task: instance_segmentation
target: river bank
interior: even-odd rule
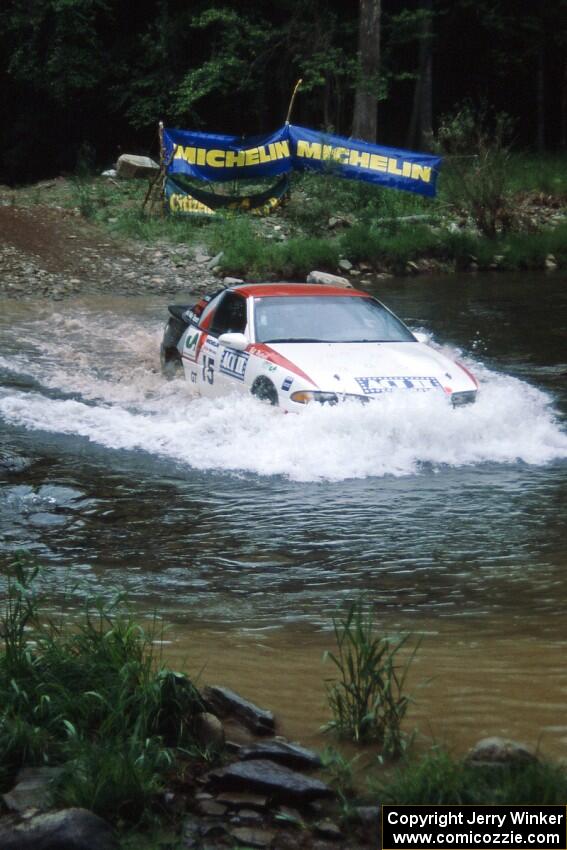
[[[519,172],[501,217],[508,226],[490,235],[480,233],[467,211],[442,190],[434,201],[393,191],[346,184],[332,177],[308,175],[294,183],[288,202],[265,218],[243,215],[173,219],[141,211],[147,182],[100,177],[58,178],[20,189],[0,188],[0,294],[18,298],[45,297],[59,299],[79,294],[111,294],[124,295],[189,293],[195,296],[216,289],[226,275],[248,280],[303,279],[314,269],[348,276],[354,286],[366,287],[377,277],[483,271],[545,270],[550,273],[567,267],[567,196],[560,159],[537,179],[534,170]]]
[[[567,790],[567,773],[529,748],[504,738],[490,737],[476,743],[464,757],[448,755],[439,744],[415,750],[410,739],[401,764],[382,760],[384,740],[374,738],[364,746],[335,749],[336,737],[322,754],[285,738],[286,713],[259,706],[223,685],[207,686],[182,668],[167,666],[158,648],[164,635],[158,621],[148,626],[136,621],[120,596],[109,604],[87,594],[83,611],[68,606],[72,599],[63,597],[56,614],[44,593],[43,570],[21,555],[2,574],[7,599],[0,613],[4,641],[0,655],[0,692],[3,708],[0,735],[1,770],[0,837],[3,848],[25,850],[32,847],[110,850],[133,847],[222,850],[226,848],[270,848],[274,850],[363,850],[377,846],[381,804],[466,803],[560,804]],[[371,634],[380,641],[389,640],[374,630]],[[289,685],[297,690],[299,683],[294,676]],[[248,680],[236,669],[241,684]]]

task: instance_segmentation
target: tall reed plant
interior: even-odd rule
[[[337,647],[336,652],[326,652],[324,657],[334,663],[339,677],[326,680],[328,702],[334,718],[322,728],[326,731],[333,731],[358,743],[375,742],[382,744],[384,757],[397,757],[404,751],[407,739],[401,727],[411,699],[405,692],[406,678],[418,646],[403,660],[399,654],[409,640],[409,634],[396,641],[379,633],[373,612],[364,608],[360,601],[350,605],[344,616],[332,619]]]

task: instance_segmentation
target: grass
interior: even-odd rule
[[[406,762],[397,769],[394,774],[372,783],[372,794],[383,803],[401,805],[491,804],[514,805],[532,804],[547,805],[564,805],[567,794],[567,771],[565,767],[544,762],[536,762],[514,766],[478,767],[454,758],[445,751],[434,750],[418,761]]]
[[[374,614],[369,610],[365,612],[361,602],[351,604],[342,618],[334,618],[333,623],[337,652],[327,652],[324,657],[333,663],[339,674],[337,679],[327,679],[327,696],[333,719],[326,724],[323,731],[332,731],[343,737],[349,737],[357,743],[373,741],[382,745],[384,757],[398,757],[405,749],[406,739],[401,727],[409,704],[409,697],[404,691],[407,674],[417,648],[402,664],[397,656],[407,642],[408,636],[397,640],[378,634]]]
[[[481,269],[543,269],[551,253],[560,269],[567,267],[567,223],[539,228],[531,222],[531,209],[520,209],[527,196],[541,195],[561,212],[567,204],[567,155],[539,156],[508,152],[505,162],[505,179],[502,187],[487,194],[499,201],[482,226],[489,232],[494,222],[499,223],[496,232],[485,236],[469,227],[451,233],[446,223],[483,218],[482,209],[467,208],[460,185],[476,186],[473,161],[449,161],[440,174],[438,198],[431,199],[341,179],[331,174],[293,174],[290,200],[266,221],[243,213],[228,213],[222,216],[176,218],[142,213],[142,203],[148,187],[146,181],[111,181],[82,174],[67,180],[57,179],[9,193],[13,203],[49,205],[72,209],[84,220],[106,229],[117,241],[130,238],[150,243],[164,242],[207,246],[212,256],[222,251],[221,272],[248,279],[302,279],[312,269],[336,272],[340,257],[371,264],[376,270],[405,273],[409,263],[424,260],[441,270],[468,269],[473,262]],[[283,240],[270,225],[278,223]],[[478,204],[477,191],[468,206]]]
[[[6,599],[0,622],[3,646],[0,658],[0,783],[4,790],[9,787],[19,767],[44,764],[64,765],[53,794],[62,805],[83,805],[108,818],[137,821],[152,803],[173,763],[173,750],[180,747],[190,752],[194,744],[192,729],[195,716],[204,709],[199,692],[186,676],[163,667],[153,650],[154,635],[135,624],[119,596],[111,605],[97,599],[88,601],[80,621],[70,630],[65,622],[52,620],[45,615],[38,590],[41,574],[39,567],[24,557],[18,557],[8,570]]]

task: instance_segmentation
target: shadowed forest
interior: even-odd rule
[[[243,134],[266,133],[283,122],[296,79],[304,79],[292,116],[296,123],[397,146],[426,149],[441,120],[467,103],[495,115],[505,111],[510,117],[510,134],[516,147],[542,151],[564,148],[567,142],[567,2],[563,0],[453,0],[362,0],[358,3],[316,0],[228,0],[220,5],[210,0],[142,0],[134,7],[119,0],[4,0],[0,14],[0,78],[4,119],[0,127],[0,181],[14,185],[78,168],[110,165],[122,151],[157,154],[157,122],[161,119],[169,126]]]

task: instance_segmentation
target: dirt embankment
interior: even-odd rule
[[[206,255],[198,255],[199,263],[192,259],[193,251],[184,246],[163,244],[149,246],[133,243],[121,246],[70,212],[41,205],[29,207],[0,206],[0,297],[21,299],[44,298],[61,299],[72,295],[95,294],[136,295],[190,293],[198,294],[218,287],[219,283],[208,267]]]

